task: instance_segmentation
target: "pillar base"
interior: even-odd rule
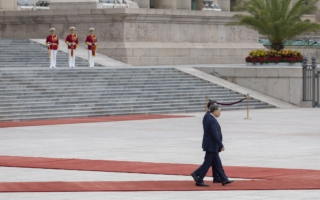
[[[54,9],[65,10],[69,10],[90,9],[97,9],[99,6],[99,1],[97,0],[51,0],[50,5],[50,10],[56,10]]]

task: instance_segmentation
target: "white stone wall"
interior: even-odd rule
[[[262,93],[270,96],[298,106],[303,106],[302,97],[302,67],[287,67],[283,66],[279,67],[239,67],[198,67],[198,69],[210,74],[223,78],[227,80],[248,88]]]

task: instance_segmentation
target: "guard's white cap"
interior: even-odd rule
[[[94,31],[94,28],[92,27],[88,30],[90,31]]]
[[[75,27],[70,27],[69,30],[75,30]]]
[[[55,31],[55,28],[50,28],[50,31]]]

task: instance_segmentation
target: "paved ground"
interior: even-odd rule
[[[163,119],[117,122],[43,126],[31,127],[5,128],[0,129],[0,149],[1,155],[21,156],[36,156],[58,158],[74,158],[155,162],[200,164],[203,160],[203,153],[201,149],[202,131],[201,122],[203,113],[193,113],[191,118]],[[223,165],[230,166],[275,167],[284,168],[309,169],[320,169],[320,130],[319,125],[320,109],[296,109],[280,109],[254,110],[251,114],[252,120],[244,120],[245,111],[224,111],[219,119],[223,132],[226,151],[221,154]],[[226,191],[204,192],[131,192],[121,193],[117,192],[91,193],[1,193],[0,198],[5,200],[26,199],[52,199],[56,200],[69,199],[91,200],[120,199],[209,199],[217,198],[227,199],[320,199],[320,190],[299,190],[297,191]],[[0,172],[0,182],[29,181],[79,181],[146,180],[185,180],[185,177],[158,175],[147,175],[116,173],[67,171],[37,169],[9,168],[1,167]]]

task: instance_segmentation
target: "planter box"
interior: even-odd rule
[[[265,63],[259,64],[261,63],[254,63],[248,62],[247,61],[246,66],[298,66],[302,67],[302,62],[290,63],[286,62],[272,63]]]

